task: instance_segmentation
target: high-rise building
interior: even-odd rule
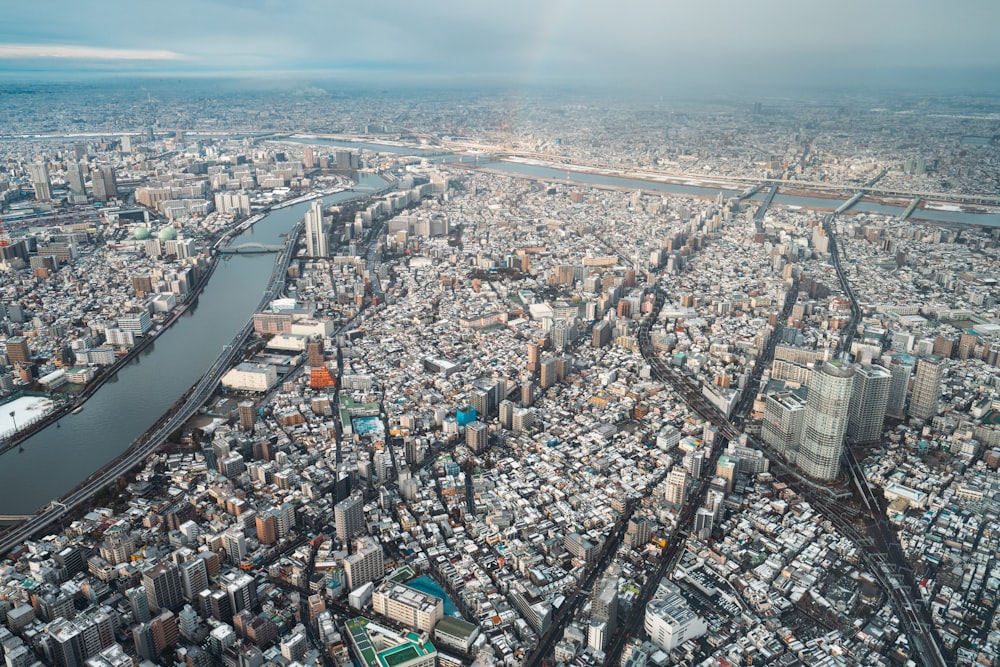
[[[794,463],[798,450],[798,446],[801,435],[805,411],[805,402],[796,394],[789,392],[770,394],[766,399],[762,427],[762,440],[780,455],[787,460]]]
[[[695,516],[694,531],[698,538],[704,540],[711,536],[714,525],[715,516],[713,511],[708,508],[702,507],[697,509]]]
[[[232,526],[223,533],[223,546],[226,553],[228,562],[238,565],[247,553],[247,547],[245,535],[241,526]]]
[[[612,332],[612,328],[609,322],[605,320],[601,320],[595,324],[592,330],[592,336],[591,345],[594,347],[603,347],[610,343]]]
[[[182,563],[179,568],[181,576],[182,595],[185,600],[190,601],[194,600],[197,594],[209,587],[207,567],[205,559],[196,556]]]
[[[143,623],[133,628],[132,633],[137,652],[141,657],[154,662],[158,661],[160,654],[177,643],[179,636],[176,617],[170,611],[166,611],[147,623]]]
[[[256,411],[254,402],[250,400],[243,400],[238,405],[238,412],[239,426],[241,431],[252,432],[256,421]]]
[[[484,452],[488,446],[488,426],[484,423],[477,420],[466,425],[466,446],[472,451],[476,453]]]
[[[7,339],[5,346],[8,363],[12,365],[18,364],[27,365],[31,365],[31,352],[29,347],[27,338],[23,336],[14,336]]]
[[[513,412],[511,421],[512,425],[512,430],[523,433],[528,431],[535,423],[535,413],[529,408],[516,408]]]
[[[145,587],[141,586],[137,586],[126,590],[125,594],[131,609],[134,621],[140,623],[149,621],[151,617],[148,594]]]
[[[533,373],[539,370],[540,366],[540,356],[541,346],[536,342],[528,344],[528,351],[527,370]]]
[[[887,402],[886,415],[900,420],[905,417],[905,411],[906,399],[910,381],[914,367],[913,357],[902,354],[892,356],[889,368],[891,377],[890,392]]]
[[[499,403],[499,419],[503,428],[510,430],[513,426],[513,416],[515,407],[513,402],[505,399]]]
[[[848,437],[853,442],[871,442],[877,440],[881,434],[892,383],[891,373],[881,366],[866,364],[856,367],[849,410]]]
[[[933,355],[945,358],[951,358],[955,341],[952,339],[939,334],[933,341]]]
[[[94,200],[105,202],[118,197],[117,180],[115,171],[113,166],[105,165],[92,171],[92,181]]]
[[[308,341],[307,346],[307,363],[312,368],[316,368],[325,365],[324,348],[324,341],[320,338],[316,337]]]
[[[972,329],[964,330],[959,339],[958,350],[958,358],[961,360],[966,360],[973,356],[978,339],[978,334]]]
[[[650,541],[652,534],[652,524],[648,519],[640,517],[640,518],[633,517],[629,522],[625,538],[626,545],[636,549],[640,548]]]
[[[222,580],[230,602],[230,608],[234,614],[244,610],[253,612],[257,605],[257,599],[256,584],[254,578],[243,572],[223,575]]]
[[[367,536],[355,540],[354,553],[344,559],[344,568],[348,589],[353,591],[366,583],[381,579],[384,575],[384,564],[382,547],[375,539]]]
[[[316,163],[315,152],[312,146],[305,146],[303,152],[303,167],[307,169],[311,169],[315,167]]]
[[[365,520],[363,506],[363,497],[356,493],[334,505],[334,514],[337,537],[342,540],[348,540],[355,536],[363,533],[365,529]]]
[[[591,620],[607,623],[607,634],[613,634],[617,626],[617,618],[619,603],[617,576],[610,576],[601,580],[594,589],[594,594],[591,600]]]
[[[488,389],[481,387],[474,387],[470,392],[470,403],[475,409],[478,416],[483,420],[490,420],[492,413],[491,394]]]
[[[942,360],[937,357],[925,357],[917,360],[916,371],[910,403],[909,414],[911,418],[927,421],[937,415],[941,383],[944,367]]]
[[[35,201],[44,202],[52,201],[52,190],[50,176],[46,162],[39,162],[31,163],[27,165],[30,178],[35,191]]]
[[[327,230],[324,226],[321,200],[314,200],[304,217],[306,254],[311,257],[323,258],[329,256],[329,251]]]
[[[77,162],[71,160],[67,165],[67,179],[70,187],[70,191],[72,195],[85,197],[86,193],[84,176],[81,165]]]
[[[180,573],[176,565],[170,562],[163,562],[144,571],[142,575],[142,581],[151,608],[158,610],[172,610],[179,609],[183,603],[183,592]]]
[[[532,404],[534,399],[534,385],[529,379],[521,383],[520,401],[524,406],[528,406]]]
[[[811,372],[801,440],[795,463],[808,476],[822,480],[834,480],[838,475],[848,419],[855,372],[853,366],[836,361],[828,361]]]
[[[87,654],[82,634],[75,624],[63,618],[58,618],[50,623],[48,627],[48,635],[53,640],[51,644],[54,664],[58,667],[83,667]]]
[[[541,363],[540,384],[543,389],[547,389],[552,386],[558,381],[560,373],[560,367],[563,361],[559,358],[550,358]]]
[[[276,520],[273,514],[268,514],[264,515],[259,515],[255,517],[256,531],[258,541],[262,544],[267,545],[273,544],[277,541],[276,524]]]
[[[683,505],[686,499],[688,476],[687,471],[680,467],[676,467],[671,469],[667,476],[666,481],[665,500],[678,508]]]

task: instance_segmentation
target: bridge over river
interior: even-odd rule
[[[269,253],[278,253],[283,247],[283,245],[271,245],[255,242],[249,242],[234,246],[227,246],[217,249],[221,254],[246,254]]]

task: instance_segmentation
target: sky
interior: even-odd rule
[[[302,75],[432,83],[597,84],[651,87],[666,83],[705,82],[723,86],[758,82],[838,85],[855,81],[928,81],[928,75],[949,81],[965,75],[995,86],[1000,70],[1000,3],[996,0],[558,0],[422,0],[387,0],[347,3],[336,0],[47,0],[6,4],[0,24],[0,78],[68,78],[86,75],[271,76]]]

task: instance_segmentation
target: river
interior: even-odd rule
[[[142,434],[210,367],[226,345],[253,313],[268,282],[275,260],[274,254],[236,254],[220,262],[198,301],[167,330],[88,400],[81,414],[70,414],[25,441],[21,446],[0,456],[0,515],[31,513],[63,494],[127,449]],[[282,236],[301,220],[311,201],[273,211],[231,242],[235,245],[251,241],[272,245],[282,244]],[[325,203],[342,202],[372,193],[347,191],[323,197]],[[361,177],[359,185],[381,190],[387,183],[378,176]]]
[[[726,198],[739,194],[742,190],[659,182],[627,177],[561,169],[553,167],[500,160],[479,159],[477,165],[516,176],[528,176],[578,184],[640,189],[653,192],[714,198],[721,191]],[[455,155],[443,155],[440,150],[348,140],[325,139],[283,138],[275,141],[284,141],[423,157],[432,162],[471,162],[474,158]],[[1000,213],[975,213],[917,208],[911,218],[935,222],[1000,227]],[[785,195],[780,193],[773,200],[774,205],[831,209],[850,198],[847,194],[841,199]],[[898,217],[907,207],[886,205],[867,199],[863,199],[850,210]],[[764,200],[766,192],[762,190],[750,199]]]

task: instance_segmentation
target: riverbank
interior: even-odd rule
[[[55,406],[53,410],[9,437],[0,447],[0,455],[20,446],[34,435],[57,422],[68,414],[85,407],[86,402],[106,383],[115,377],[117,373],[136,359],[196,304],[219,264],[221,255],[215,251],[220,243],[228,244],[234,237],[265,217],[270,209],[237,221],[217,235],[207,246],[211,249],[207,270],[201,275],[184,301],[174,309],[169,318],[160,325],[155,334],[142,337],[132,349],[105,369],[78,394],[73,399],[64,401]]]

